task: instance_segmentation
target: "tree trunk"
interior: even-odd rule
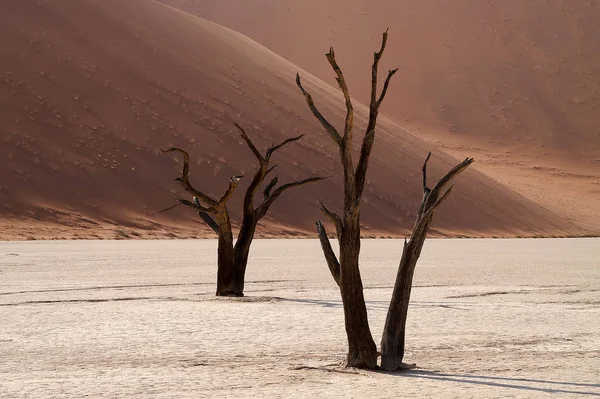
[[[243,296],[243,293],[245,285],[245,275],[250,249],[254,236],[258,220],[250,215],[245,215],[244,219],[241,225],[237,241],[234,248],[234,264],[233,266],[235,274],[234,278],[236,287]]]
[[[226,208],[222,208],[217,211],[217,222],[219,225],[218,252],[217,288],[216,292],[216,296],[243,296],[243,288],[241,291],[236,283],[235,262],[235,255],[233,243],[233,235],[229,216]]]
[[[345,317],[345,326],[348,342],[347,367],[353,367],[371,369],[377,368],[377,349],[370,330],[363,290],[363,286],[359,268],[360,238],[360,232],[358,220],[352,220],[346,219],[346,228],[341,235],[340,248],[340,262],[342,266],[340,276],[340,287]]]
[[[431,220],[427,224],[427,225],[422,235],[418,237],[411,237],[410,241],[404,244],[403,251],[389,309],[387,315],[381,343],[381,351],[382,355],[381,364],[381,368],[386,371],[396,371],[403,368],[403,361],[405,349],[405,344],[406,324],[413,279],[415,268],[423,246]]]

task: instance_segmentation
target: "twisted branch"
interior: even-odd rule
[[[304,96],[309,108],[313,114],[316,118],[321,124],[331,137],[338,146],[338,147],[342,148],[342,138],[334,126],[329,123],[316,107],[313,99],[310,93],[307,92],[302,85],[299,73],[296,76],[296,81],[297,85],[301,91]]]
[[[184,189],[189,193],[198,198],[206,203],[210,206],[216,206],[218,202],[207,195],[194,188],[189,181],[189,168],[190,158],[188,153],[180,148],[174,147],[167,150],[162,150],[163,153],[179,152],[184,156],[182,171],[182,176],[175,181],[179,181]]]

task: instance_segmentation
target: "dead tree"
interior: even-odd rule
[[[349,347],[346,364],[351,367],[372,368],[377,367],[377,350],[369,327],[361,277],[359,267],[360,239],[360,204],[365,182],[366,171],[374,140],[379,109],[386,95],[390,81],[397,69],[388,72],[381,94],[377,96],[378,74],[378,65],[385,49],[388,35],[386,30],[383,36],[380,50],[374,54],[374,61],[372,67],[371,95],[369,107],[369,117],[357,166],[354,166],[352,154],[352,139],[354,116],[353,105],[344,76],[336,61],[333,47],[325,56],[336,74],[336,80],[344,96],[346,108],[345,128],[341,136],[337,130],[317,109],[310,93],[305,90],[298,74],[296,81],[311,111],[331,137],[338,148],[342,165],[344,194],[343,211],[341,216],[328,209],[324,203],[320,201],[321,209],[335,226],[340,248],[340,258],[338,262],[327,238],[325,228],[320,224],[318,230],[330,269],[335,278],[334,270],[339,270],[338,282],[341,293],[345,317],[345,324]]]
[[[258,222],[266,215],[270,207],[286,190],[324,179],[320,177],[313,177],[284,184],[277,187],[278,177],[273,177],[265,187],[263,191],[263,197],[259,206],[255,207],[255,196],[258,189],[275,167],[270,165],[272,155],[284,146],[302,138],[303,136],[294,137],[269,147],[264,155],[260,153],[243,128],[236,123],[235,125],[240,132],[242,138],[258,161],[258,167],[246,191],[243,203],[242,221],[235,245],[227,203],[233,194],[242,176],[235,176],[230,179],[229,187],[219,199],[214,199],[194,188],[189,180],[189,153],[179,148],[171,148],[162,152],[177,152],[183,154],[183,163],[182,176],[176,179],[188,193],[192,195],[192,201],[179,199],[178,202],[196,210],[201,218],[218,236],[218,263],[216,296],[243,296],[245,275],[249,253]]]
[[[341,292],[345,318],[345,325],[349,346],[346,364],[349,367],[376,369],[378,352],[369,327],[359,267],[360,239],[360,206],[368,163],[374,141],[378,112],[387,92],[390,81],[397,69],[389,70],[381,94],[377,97],[378,73],[378,65],[386,46],[388,34],[386,30],[383,36],[380,50],[374,54],[374,61],[372,67],[371,96],[369,106],[369,117],[360,152],[358,164],[354,166],[352,155],[352,136],[354,113],[351,98],[342,72],[335,59],[333,48],[325,55],[336,75],[336,79],[345,99],[346,113],[344,132],[341,136],[338,131],[318,110],[310,93],[304,88],[298,74],[296,81],[312,113],[331,137],[339,150],[343,172],[344,197],[343,212],[341,216],[332,211],[319,199],[321,210],[334,224],[340,249],[339,262],[332,248],[324,226],[320,221],[316,223],[320,241],[329,269]],[[389,310],[382,344],[385,370],[397,370],[402,364],[402,357],[404,349],[404,329],[414,269],[432,220],[434,210],[446,199],[450,192],[451,188],[442,193],[452,179],[466,168],[474,160],[468,159],[453,169],[430,190],[426,186],[426,166],[429,155],[423,169],[424,198],[419,211],[419,215],[410,240],[406,242],[394,290],[394,295]]]
[[[432,190],[427,187],[427,164],[431,156],[431,151],[427,157],[422,168],[422,176],[423,198],[419,208],[416,220],[409,240],[405,239],[402,255],[390,304],[387,315],[381,343],[381,369],[388,371],[396,371],[403,368],[403,361],[405,346],[405,330],[413,277],[416,265],[421,253],[422,248],[433,219],[434,212],[439,205],[448,198],[453,186],[448,187],[454,177],[461,173],[473,162],[473,158],[467,158],[452,169],[436,183]]]

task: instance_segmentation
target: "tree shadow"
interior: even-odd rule
[[[282,298],[283,301],[311,305],[316,305],[321,306],[327,308],[338,308],[343,306],[341,300],[332,300],[330,301],[326,300],[306,299],[302,299]]]
[[[289,302],[293,302],[302,304],[315,305],[324,307],[329,308],[341,308],[343,305],[341,300],[325,300],[311,299],[289,298],[283,298],[283,300]],[[366,301],[367,308],[373,308],[386,309],[389,305],[389,301]]]
[[[416,378],[479,385],[484,385],[493,387],[515,389],[549,393],[556,393],[575,394],[593,396],[600,396],[600,384],[542,380],[523,378],[497,377],[468,374],[456,374],[444,373],[416,370],[407,370],[402,372],[392,373],[384,373],[386,374]],[[597,391],[584,391],[568,389],[572,387],[591,388],[599,388]],[[543,385],[554,385],[558,387],[549,387],[535,386],[536,384]]]
[[[328,308],[342,308],[342,300],[324,300],[312,299],[290,298],[280,298],[284,301],[312,305],[316,305]],[[437,307],[458,310],[469,310],[458,306],[454,306],[452,303],[430,302],[411,302],[411,307],[422,307],[426,308],[431,307]],[[368,309],[382,309],[387,310],[389,306],[389,301],[372,300],[370,301],[365,301]]]

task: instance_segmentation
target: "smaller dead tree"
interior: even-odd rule
[[[218,263],[216,296],[243,296],[245,276],[249,253],[258,222],[266,215],[270,207],[286,190],[324,179],[320,177],[312,177],[287,183],[277,187],[278,177],[273,177],[265,187],[261,204],[255,207],[255,196],[258,189],[275,167],[270,165],[272,155],[286,145],[300,140],[303,136],[290,138],[278,144],[274,144],[268,148],[264,155],[258,150],[244,129],[236,123],[236,127],[239,131],[242,138],[258,161],[258,167],[246,191],[243,203],[242,220],[235,245],[227,203],[233,194],[242,176],[233,176],[230,180],[228,189],[219,199],[215,199],[201,192],[193,187],[189,180],[189,168],[190,158],[188,153],[180,148],[171,148],[162,152],[167,153],[176,152],[183,155],[183,163],[182,176],[176,179],[181,184],[185,191],[192,195],[192,200],[178,199],[179,203],[195,209],[201,218],[218,236]]]

